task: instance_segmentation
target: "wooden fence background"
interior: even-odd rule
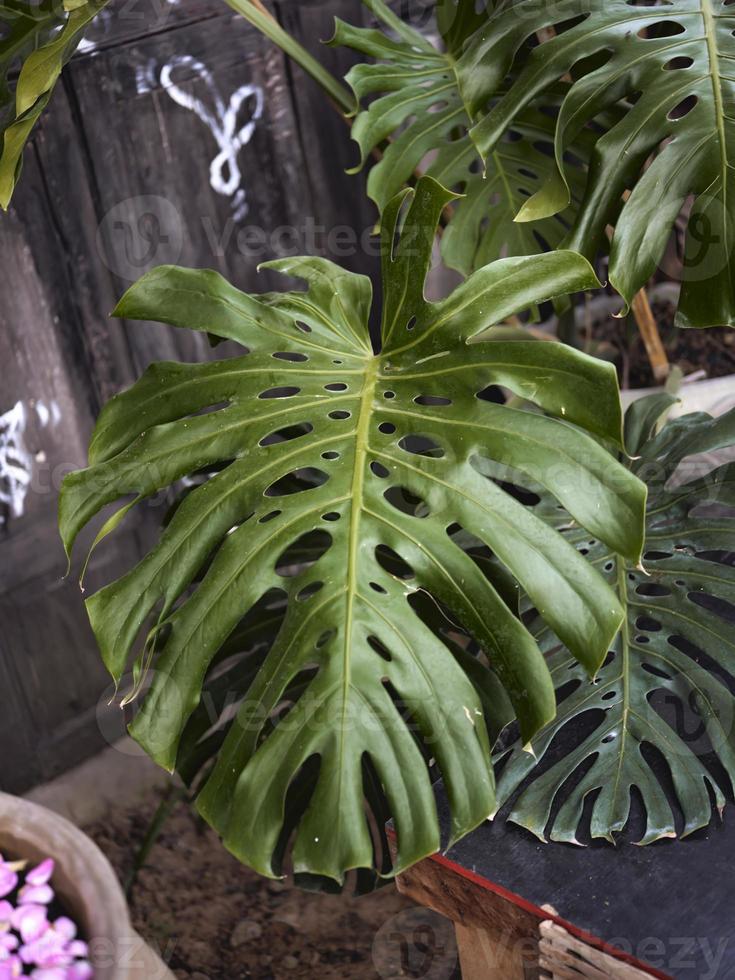
[[[115,0],[94,26],[63,77],[25,155],[23,178],[9,213],[0,217],[0,535],[0,788],[18,793],[67,769],[123,731],[119,709],[106,706],[112,692],[88,625],[76,574],[64,577],[66,564],[56,525],[57,490],[65,472],[84,464],[86,444],[100,405],[156,358],[212,358],[206,338],[147,324],[110,321],[107,315],[126,286],[148,268],[164,262],[217,269],[241,287],[261,291],[276,283],[254,269],[261,259],[316,249],[371,275],[377,260],[347,242],[346,227],[361,236],[377,217],[363,193],[362,178],[343,174],[357,156],[344,122],[328,108],[318,88],[220,0]],[[350,62],[347,53],[319,47],[319,40],[329,37],[335,8],[345,19],[365,22],[360,0],[289,2],[274,5],[283,24],[341,75]],[[158,520],[150,507],[133,535],[124,533],[95,556],[88,581],[92,588],[135,561],[146,526]]]

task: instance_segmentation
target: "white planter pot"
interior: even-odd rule
[[[160,959],[132,928],[125,897],[112,867],[97,846],[81,831],[68,821],[47,809],[23,799],[0,793],[0,854],[37,863],[50,856],[56,862],[53,885],[64,908],[79,925],[90,945],[90,958],[95,970],[95,980],[174,980],[174,976]]]
[[[683,384],[677,395],[681,401],[671,409],[670,417],[676,417],[693,412],[702,411],[714,416],[720,416],[735,406],[735,374],[719,378],[701,380]],[[648,388],[646,389],[630,389],[620,392],[625,409],[634,401],[648,395],[660,392],[662,388]]]

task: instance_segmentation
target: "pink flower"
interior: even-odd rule
[[[44,906],[27,904],[19,906],[13,913],[11,921],[14,929],[18,931],[24,943],[30,943],[44,933],[48,927],[47,910]]]
[[[25,885],[19,890],[18,900],[21,905],[26,904],[36,904],[47,905],[51,903],[55,896],[53,889],[46,883],[41,885]]]
[[[47,859],[34,868],[25,875],[25,880],[26,884],[33,886],[45,885],[49,882],[53,875],[55,867],[55,862],[51,859]]]
[[[55,867],[53,859],[45,860],[22,876],[26,862],[7,863],[0,855],[0,980],[12,980],[29,976],[38,980],[92,980],[94,972],[88,960],[88,945],[77,937],[77,925],[68,917],[62,915],[52,922],[48,920],[48,907],[56,898],[51,882]],[[17,890],[17,897],[9,901],[4,898]]]
[[[16,935],[7,931],[6,933],[0,934],[0,961],[8,958],[10,953],[18,949],[19,941]]]
[[[0,903],[0,934],[7,932],[9,930],[13,913],[13,906],[8,902],[3,899]]]
[[[70,942],[76,938],[77,932],[77,928],[74,922],[67,917],[62,916],[53,921],[53,928],[55,932],[63,938],[65,942]]]
[[[0,898],[4,898],[15,890],[18,884],[18,874],[13,870],[11,866],[0,860]]]
[[[16,980],[14,979],[22,975],[22,962],[16,957],[11,957],[11,958],[0,963],[0,980]]]
[[[71,966],[67,973],[67,980],[90,980],[93,976],[93,968],[87,961],[79,961]]]

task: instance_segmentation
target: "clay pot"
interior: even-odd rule
[[[51,856],[56,865],[52,884],[64,909],[77,923],[90,945],[90,958],[95,970],[95,980],[174,980],[173,974],[132,928],[124,895],[113,869],[98,847],[80,830],[68,821],[47,809],[23,799],[0,793],[0,855],[37,862]]]

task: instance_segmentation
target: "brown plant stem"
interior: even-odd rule
[[[670,363],[661,339],[645,288],[640,290],[632,300],[631,308],[645,346],[655,380],[660,383],[665,382],[670,372]]]

